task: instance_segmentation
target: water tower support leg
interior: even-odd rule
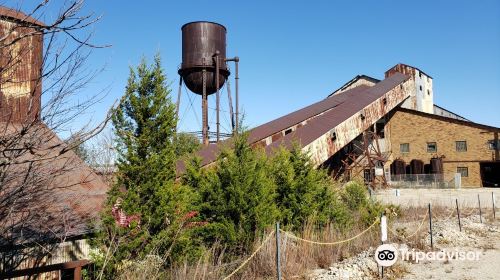
[[[233,108],[232,98],[230,84],[230,79],[226,79],[228,98],[230,117],[231,123],[231,127],[233,135],[234,135],[235,131],[235,124]]]
[[[202,121],[203,125],[202,132],[203,142],[204,146],[209,144],[208,131],[208,110],[207,106],[208,104],[207,100],[206,83],[206,69],[203,69],[202,72],[203,91],[202,94]]]
[[[239,120],[239,70],[238,72],[239,57],[235,57],[235,93],[236,105],[235,103],[236,109],[236,115],[235,122],[236,132],[238,132]]]
[[[178,91],[178,95],[176,105],[176,118],[178,122],[179,120],[179,113],[180,103],[182,88],[182,76],[180,76]]]
[[[218,53],[215,57],[216,70],[215,71],[215,85],[217,90],[216,95],[216,141],[219,142],[220,138],[220,103],[219,84],[219,58]]]

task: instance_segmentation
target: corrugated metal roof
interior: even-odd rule
[[[46,25],[42,22],[17,10],[12,9],[4,6],[0,6],[0,19],[5,19],[3,18],[9,19],[13,19],[18,21],[30,23],[39,26],[44,26]]]
[[[408,79],[409,77],[401,73],[397,73],[371,87],[365,88],[361,94],[357,94],[352,90],[338,94],[344,96],[344,101],[335,108],[309,121],[308,124],[302,127],[267,146],[265,150],[271,150],[281,145],[290,148],[294,140],[299,141],[302,146],[305,146],[335,127],[379,98],[392,89]],[[335,95],[329,98],[330,99],[335,97]]]
[[[103,207],[108,189],[108,185],[72,151],[66,151],[60,155],[66,145],[56,134],[43,124],[32,126],[27,134],[21,138],[20,143],[24,141],[33,142],[33,140],[22,140],[33,136],[40,140],[31,152],[25,152],[17,161],[21,163],[8,166],[13,178],[2,190],[4,194],[21,186],[16,176],[26,174],[47,179],[33,182],[43,184],[47,188],[38,194],[41,197],[33,197],[21,206],[20,212],[30,210],[37,217],[31,217],[27,222],[15,218],[23,215],[14,215],[12,219],[17,228],[14,230],[5,228],[0,224],[0,231],[10,236],[0,236],[0,245],[14,238],[16,244],[41,240],[60,235],[67,237],[83,235],[92,231],[91,222],[99,217],[99,212]],[[1,136],[18,135],[22,125],[0,123]],[[36,169],[28,170],[29,162],[36,162]],[[25,188],[29,191],[29,185]],[[38,184],[34,187],[39,188]]]
[[[293,126],[327,111],[337,107],[353,96],[359,94],[369,88],[368,86],[360,86],[347,91],[341,94],[325,99],[303,108],[284,116],[254,128],[249,131],[249,143],[255,143],[263,139]]]
[[[336,90],[332,92],[329,96],[330,97],[336,94],[336,93],[344,90],[350,86],[358,81],[358,80],[363,79],[371,82],[374,84],[375,84],[381,81],[380,80],[363,74],[362,75],[358,75],[354,77],[354,78],[347,82]]]

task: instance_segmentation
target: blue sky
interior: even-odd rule
[[[110,91],[107,97],[80,121],[91,117],[96,120],[102,118],[111,104],[123,94],[130,66],[137,65],[143,55],[150,60],[157,51],[161,54],[165,70],[172,84],[173,99],[176,97],[178,79],[177,68],[181,61],[181,26],[189,21],[205,20],[219,22],[227,27],[228,56],[240,56],[240,86],[241,106],[246,115],[245,124],[250,127],[261,124],[320,100],[357,74],[364,74],[382,79],[385,71],[398,62],[416,66],[434,78],[435,103],[476,122],[500,127],[500,1],[297,1],[86,1],[85,10],[104,16],[95,29],[95,42],[99,44],[112,44],[110,48],[96,51],[89,61],[89,67],[97,68],[106,63],[106,70],[84,90],[82,96],[109,86]],[[199,130],[201,98],[190,93],[196,113],[192,110],[185,90],[183,90],[181,130]],[[224,93],[222,101],[223,110],[227,110],[227,100]],[[227,128],[228,122],[224,115],[221,123]],[[208,116],[214,121],[212,109]],[[209,107],[214,107],[214,95]]]

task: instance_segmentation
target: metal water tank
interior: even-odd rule
[[[179,72],[188,88],[194,93],[199,94],[203,94],[203,69],[206,70],[205,78],[206,90],[207,95],[213,94],[224,85],[225,79],[230,75],[225,61],[226,57],[226,29],[223,25],[213,22],[199,21],[188,23],[182,26],[182,63]],[[215,58],[218,53],[219,63],[219,83],[217,86],[215,77],[216,63]]]
[[[413,159],[412,161],[411,159],[410,166],[411,174],[424,174],[424,164],[422,160]]]
[[[434,174],[442,174],[443,172],[443,165],[442,158],[431,158],[430,162],[431,164],[431,173]]]
[[[391,174],[396,175],[403,175],[406,173],[405,166],[406,165],[403,159],[395,159],[391,165]]]

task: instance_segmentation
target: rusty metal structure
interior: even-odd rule
[[[18,123],[31,122],[40,118],[42,84],[41,80],[43,44],[43,34],[37,30],[44,24],[20,12],[0,6],[0,118],[0,122],[9,122]]]
[[[360,177],[362,172],[365,179],[365,183],[369,185],[373,188],[382,187],[387,187],[387,179],[384,172],[377,174],[376,170],[384,169],[382,168],[388,160],[389,155],[382,150],[379,142],[380,136],[374,131],[366,130],[359,138],[359,140],[352,141],[349,145],[348,152],[341,160],[343,164],[332,174],[335,179],[347,181],[351,179],[351,178]]]
[[[238,67],[239,57],[226,58],[226,28],[222,25],[217,23],[204,21],[197,21],[188,23],[182,26],[182,63],[178,72],[180,76],[179,90],[177,102],[177,115],[181,96],[181,88],[183,81],[188,89],[194,93],[202,96],[202,139],[204,144],[208,145],[210,140],[208,122],[208,96],[212,94],[216,93],[216,141],[219,142],[221,133],[220,130],[220,96],[219,91],[226,82],[229,83],[228,79],[230,72],[226,62],[235,62],[236,110],[235,119],[233,113],[232,98],[229,85],[228,88],[228,97],[230,104],[229,108],[231,116],[233,132],[237,130],[239,98],[238,95]]]
[[[342,159],[337,158],[351,142],[357,139],[393,110],[399,106],[410,96],[411,90],[415,87],[414,80],[408,76],[401,73],[396,73],[372,86],[362,85],[351,88],[284,116],[252,129],[249,132],[248,140],[251,145],[263,147],[270,154],[281,146],[291,149],[296,142],[309,154],[314,165],[318,167],[327,167],[342,164]],[[202,159],[202,166],[210,165],[217,157],[223,143],[218,145],[212,144],[199,151],[199,155]],[[183,169],[183,163],[179,163],[178,168],[180,173]]]

